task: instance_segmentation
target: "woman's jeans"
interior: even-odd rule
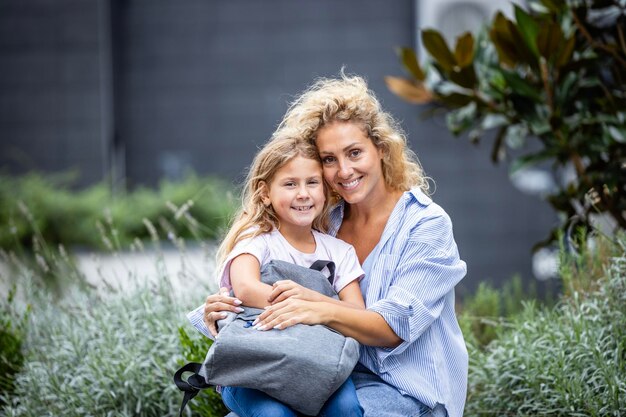
[[[258,390],[239,387],[222,387],[222,399],[225,405],[240,417],[295,417],[299,415],[289,407],[281,402]],[[352,381],[349,377],[326,402],[317,417],[363,417],[363,411],[358,401],[355,388]],[[314,383],[312,383],[312,389],[316,389]]]
[[[359,401],[364,411],[365,417],[447,417],[447,413],[444,407],[439,405],[433,410],[416,399],[407,395],[403,395],[398,389],[387,383],[360,363],[358,363],[350,376],[356,388]]]

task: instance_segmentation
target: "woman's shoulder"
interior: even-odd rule
[[[409,240],[413,239],[440,249],[448,248],[453,238],[452,229],[452,221],[446,211],[428,196],[420,190],[411,190],[409,201],[406,205],[407,215],[403,216],[404,222],[403,229],[407,230]]]
[[[405,194],[407,197],[407,202],[404,208],[412,215],[404,217],[409,221],[413,221],[417,224],[425,220],[439,219],[448,222],[451,220],[446,212],[441,206],[434,202],[432,198],[418,188],[409,190]]]

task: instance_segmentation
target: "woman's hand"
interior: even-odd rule
[[[216,323],[217,320],[225,318],[227,316],[226,311],[231,311],[237,313],[244,311],[240,306],[243,303],[235,297],[230,297],[227,288],[222,287],[217,294],[209,295],[206,299],[204,309],[204,321],[210,333],[216,338],[218,334]]]
[[[322,301],[322,296],[317,292],[302,286],[290,280],[280,280],[273,284],[273,289],[268,298],[268,302],[271,304],[276,304],[290,298],[311,301]]]
[[[254,323],[257,330],[281,329],[281,330],[299,323],[312,325],[317,324],[323,324],[327,310],[327,303],[311,301],[294,298],[290,298],[267,307],[265,311],[260,315]]]

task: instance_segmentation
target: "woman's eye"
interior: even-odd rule
[[[322,158],[322,163],[326,165],[330,164],[334,162],[334,158],[330,156],[329,156]]]
[[[357,157],[361,154],[361,150],[359,149],[354,149],[349,152],[350,157]]]

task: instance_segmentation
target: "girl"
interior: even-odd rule
[[[359,280],[364,276],[353,247],[338,239],[325,234],[328,214],[328,191],[323,181],[321,161],[314,146],[286,135],[279,135],[265,145],[256,156],[249,172],[244,191],[242,206],[218,251],[218,264],[223,266],[219,275],[220,286],[233,290],[238,304],[261,308],[268,306],[273,293],[279,291],[281,300],[291,298],[310,301],[324,301],[345,306],[352,309],[364,309],[364,301],[360,292]],[[271,260],[282,260],[306,267],[320,259],[333,261],[336,265],[334,286],[341,300],[335,300],[303,287],[289,280],[280,281],[272,287],[260,281],[260,267]],[[222,398],[226,406],[241,417],[253,416],[296,416],[295,412],[285,405],[260,391],[241,387],[222,387]],[[353,383],[349,378],[330,398],[320,412],[319,416],[362,416],[362,411],[357,399]]]

